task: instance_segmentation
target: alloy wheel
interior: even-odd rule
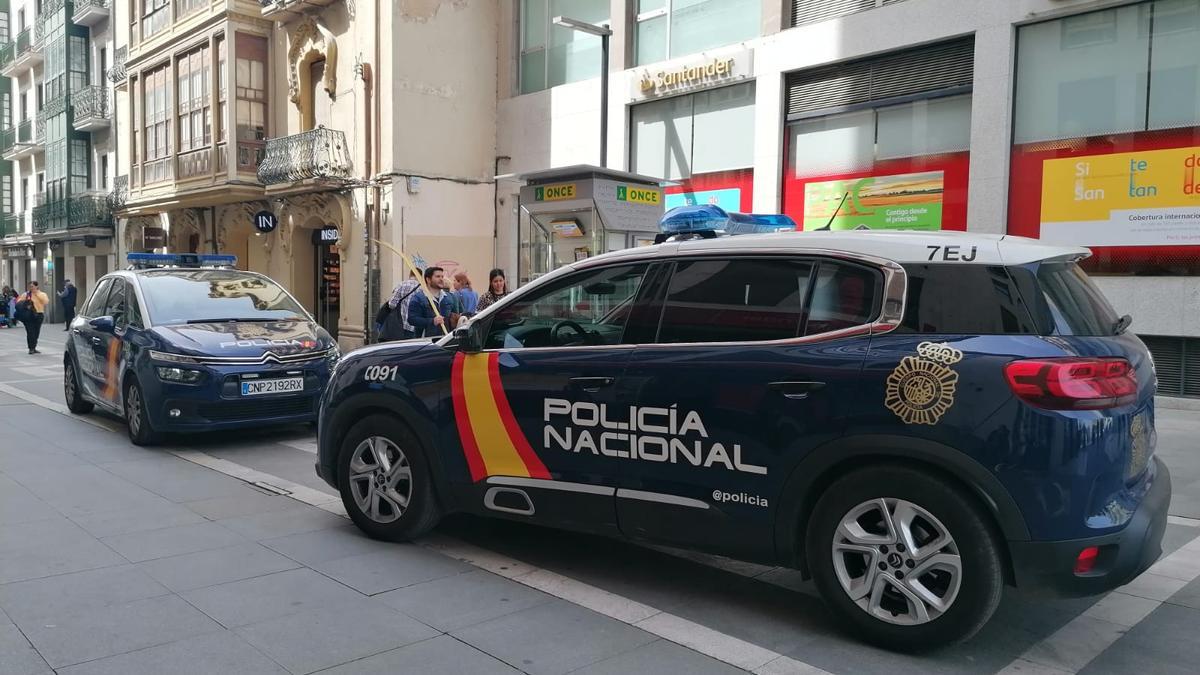
[[[962,563],[958,548],[949,530],[927,510],[909,501],[891,498],[880,498],[861,503],[843,516],[834,535],[832,553],[835,572],[840,585],[858,607],[872,616],[888,623],[907,626],[924,624],[936,619],[950,609],[962,584]]]
[[[412,469],[407,456],[394,442],[384,436],[370,436],[356,446],[351,457],[349,482],[353,498],[360,511],[372,520],[379,523],[390,523],[400,518],[407,510],[411,501],[414,487]]]
[[[126,420],[132,435],[136,437],[141,432],[142,418],[141,412],[140,391],[136,385],[130,387],[126,393]]]
[[[65,397],[68,402],[71,402],[75,400],[76,391],[75,384],[75,375],[73,366],[69,362],[64,369],[64,389]]]

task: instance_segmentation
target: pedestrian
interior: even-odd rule
[[[380,340],[386,341],[415,338],[415,329],[408,320],[410,309],[409,299],[419,294],[420,284],[415,273],[410,271],[407,279],[396,286],[387,304],[388,312],[382,324],[380,332]]]
[[[477,307],[479,300],[479,294],[473,290],[470,279],[465,272],[456,272],[454,276],[455,293],[459,300],[461,312],[467,316],[473,316],[477,311]]]
[[[506,283],[505,272],[501,269],[497,268],[491,270],[489,274],[489,288],[479,299],[476,309],[476,313],[481,312],[507,295],[508,291]]]
[[[62,290],[58,294],[61,303],[64,311],[64,331],[70,330],[70,326],[75,316],[75,311],[77,296],[77,290],[70,280],[66,279]]]
[[[15,294],[8,285],[4,285],[0,292],[0,317],[3,317],[2,327],[14,327],[14,320],[15,307],[12,299]]]
[[[443,268],[432,266],[424,271],[425,284],[431,296],[427,296],[423,293],[414,293],[409,302],[408,322],[414,327],[415,338],[441,336],[454,308],[454,301],[451,294],[447,291]],[[436,314],[431,304],[437,304]]]
[[[38,354],[37,344],[44,319],[45,311],[49,303],[49,297],[40,290],[38,281],[34,280],[29,282],[27,291],[18,303],[18,307],[21,311],[21,319],[25,324],[27,335],[27,343],[29,354]]]

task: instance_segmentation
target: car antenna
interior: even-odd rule
[[[826,225],[814,231],[830,231],[832,223],[837,216],[843,206],[849,195],[849,191],[844,193],[844,194],[837,208],[833,213]]]

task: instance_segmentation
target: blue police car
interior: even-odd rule
[[[835,615],[865,639],[898,651],[944,646],[975,634],[996,610],[1004,584],[1059,595],[1092,595],[1127,583],[1159,557],[1170,495],[1169,471],[1155,456],[1155,370],[1148,351],[1078,267],[1089,251],[1018,238],[957,233],[796,232],[677,241],[590,258],[554,272],[512,294],[440,341],[381,345],[356,351],[339,362],[321,403],[317,473],[338,490],[353,521],[371,537],[403,541],[429,530],[445,513],[462,512],[702,550],[766,564],[793,566],[811,577]]]
[[[103,276],[72,323],[64,357],[64,394],[72,413],[88,413],[96,407],[125,417],[132,442],[141,446],[158,442],[166,432],[189,432],[315,421],[317,400],[340,353],[333,340],[286,290],[264,275],[234,269],[234,256],[129,254],[130,268]]]

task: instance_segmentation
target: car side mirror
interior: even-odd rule
[[[454,330],[453,334],[457,342],[458,350],[467,353],[476,353],[482,351],[482,336],[481,325],[472,322]]]
[[[115,323],[113,317],[109,316],[101,316],[88,321],[90,326],[100,332],[107,333],[112,333],[115,329]]]

